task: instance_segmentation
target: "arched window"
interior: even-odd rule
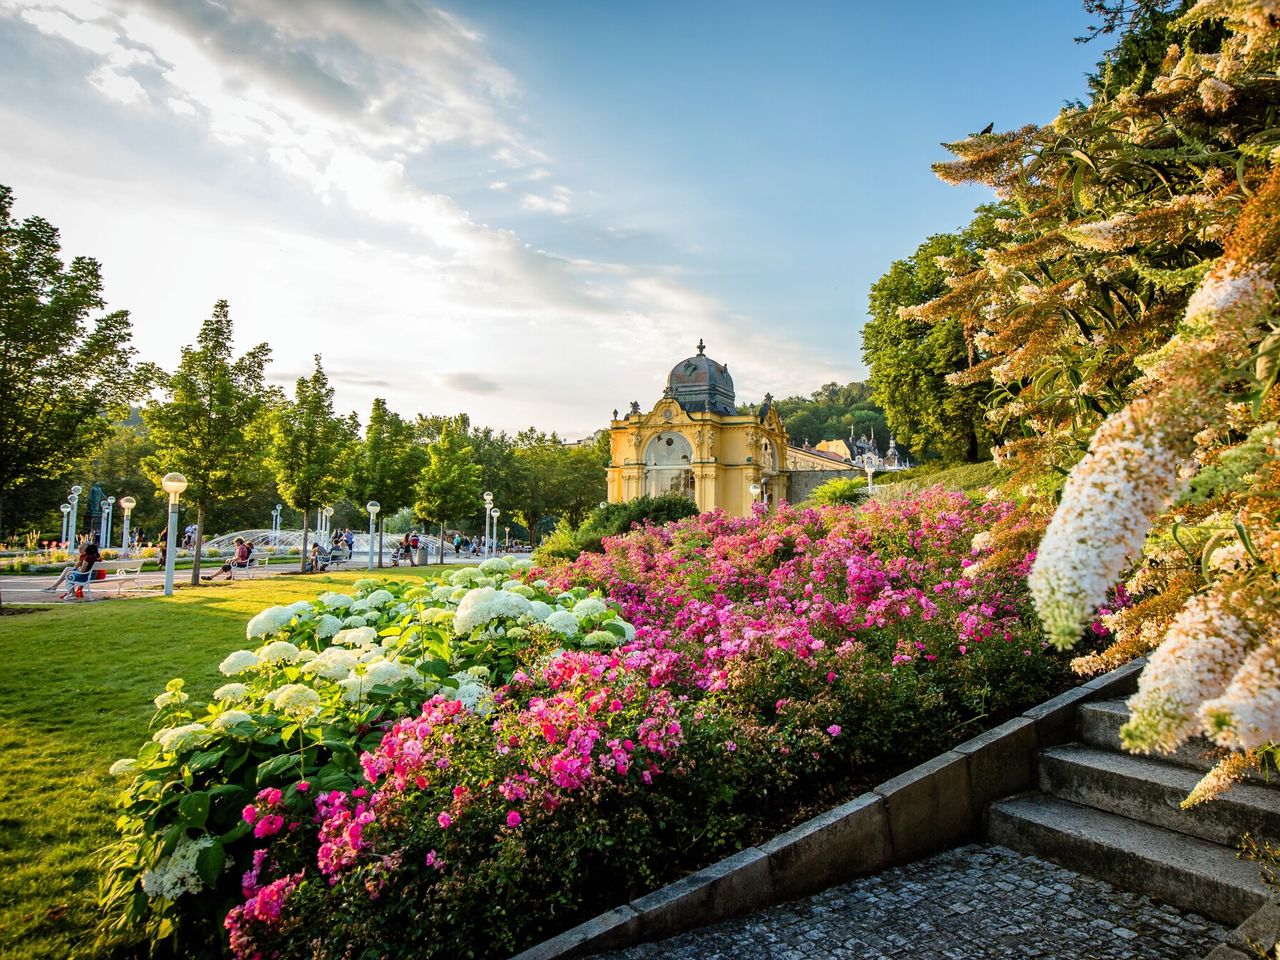
[[[650,496],[658,496],[669,493],[677,493],[694,499],[694,479],[691,467],[693,451],[687,439],[677,433],[660,433],[647,444],[644,458],[645,466],[644,493]]]

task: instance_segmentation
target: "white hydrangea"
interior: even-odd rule
[[[318,602],[331,609],[338,610],[344,610],[351,606],[354,601],[353,597],[346,594],[334,592],[329,592],[321,595],[317,598]]]
[[[108,770],[109,774],[113,776],[123,776],[134,773],[137,767],[137,761],[133,758],[122,758],[115,761]]]
[[[316,636],[321,639],[327,639],[337,634],[342,628],[342,621],[333,615],[327,614],[323,614],[318,620],[316,624]]]
[[[339,680],[348,676],[358,661],[357,655],[350,650],[336,646],[327,648],[317,657],[302,668],[304,674],[310,674],[327,679]]]
[[[587,597],[577,602],[572,609],[573,614],[580,620],[599,616],[608,610],[607,605],[601,600],[597,598]]]
[[[521,558],[509,561],[511,571],[525,571],[531,569],[535,566],[534,562],[528,558]]]
[[[246,699],[249,695],[249,689],[245,684],[237,682],[233,682],[221,686],[215,690],[213,695],[215,700],[234,703]]]
[[[379,608],[391,602],[395,599],[393,595],[390,591],[383,589],[379,589],[370,594],[365,600],[369,606]]]
[[[479,566],[479,569],[486,574],[505,573],[509,572],[512,568],[510,563],[507,559],[500,557],[493,557],[483,561]]]
[[[338,685],[343,691],[343,700],[350,703],[357,703],[363,699],[367,690],[362,677],[353,674],[345,679],[338,681]]]
[[[246,628],[247,639],[252,639],[274,635],[290,623],[294,616],[294,611],[284,606],[273,606],[265,609],[251,619]]]
[[[219,664],[219,670],[223,675],[231,676],[244,673],[254,669],[259,666],[259,658],[253,651],[245,650],[239,650],[231,653]]]
[[[309,648],[304,648],[299,650],[299,653],[294,663],[306,663],[315,659],[318,654],[316,651]]]
[[[369,663],[385,658],[382,649],[378,646],[362,647],[358,660],[359,663]]]
[[[267,644],[261,650],[259,654],[260,661],[264,663],[291,663],[296,661],[300,652],[297,646],[288,641],[278,640]]]
[[[272,693],[271,700],[277,711],[296,721],[306,721],[318,714],[321,709],[321,699],[318,693],[310,687],[302,684],[286,684]]]
[[[459,605],[454,618],[454,631],[456,635],[462,636],[470,633],[477,627],[497,619],[506,618],[516,619],[530,611],[530,601],[516,594],[498,591],[490,587],[481,587],[468,592]]]
[[[350,605],[349,610],[352,614],[363,614],[370,610],[371,606],[367,598],[362,598],[355,601]]]
[[[544,579],[534,580],[532,586],[542,590],[550,590],[550,582]]]
[[[378,633],[374,628],[361,625],[359,628],[346,629],[336,634],[333,639],[335,644],[354,647],[374,645],[378,643]]]
[[[208,739],[211,735],[204,724],[197,722],[180,726],[162,729],[153,734],[152,739],[160,744],[163,751],[169,753],[178,753],[186,751]]]
[[[142,888],[150,899],[160,898],[172,901],[185,894],[200,892],[204,887],[196,868],[197,860],[201,851],[214,843],[215,837],[206,835],[196,839],[184,838],[177,843],[171,856],[162,860],[155,867],[144,872],[141,879]]]
[[[622,642],[620,638],[608,631],[602,630],[594,630],[589,633],[583,638],[583,642],[586,646],[599,647],[612,647]]]
[[[382,586],[381,581],[371,578],[361,578],[353,583],[353,588],[359,593],[376,590]]]
[[[313,616],[315,611],[312,601],[306,600],[299,600],[285,607],[292,615],[302,619],[307,619]]]
[[[579,632],[578,621],[572,612],[565,610],[555,610],[545,620],[546,625],[551,629],[562,634],[567,637],[574,637]]]
[[[186,702],[190,699],[187,694],[179,690],[166,690],[153,699],[154,704],[157,709],[162,709],[171,706],[177,706]]]
[[[454,591],[454,587],[450,585],[441,585],[434,588],[431,592],[431,599],[438,601],[444,601],[449,599]]]
[[[247,711],[232,709],[224,712],[214,719],[212,723],[212,730],[223,732],[239,724],[252,722],[252,717]]]
[[[480,576],[480,571],[474,567],[463,567],[453,572],[448,578],[448,582],[456,587],[468,585],[475,579]]]
[[[523,584],[516,583],[516,585],[503,588],[510,592],[516,594],[531,600],[536,596],[536,592],[533,588]]]
[[[345,629],[358,629],[366,626],[367,620],[360,616],[351,616],[342,621]]]
[[[366,668],[365,677],[371,684],[393,684],[406,677],[406,668],[398,662],[383,659],[369,663]]]
[[[545,602],[540,600],[532,600],[530,604],[530,614],[536,621],[545,621],[552,613],[554,608]]]
[[[422,611],[419,618],[421,623],[430,625],[433,624],[448,625],[452,623],[455,615],[454,611],[441,608],[429,608]]]

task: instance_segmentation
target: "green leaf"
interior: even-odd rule
[[[627,630],[618,623],[614,621],[608,621],[602,624],[603,629],[620,638],[625,639]]]
[[[224,867],[226,859],[225,849],[221,841],[215,839],[211,845],[200,850],[196,860],[196,872],[201,879],[209,888],[216,888]]]
[[[194,754],[188,761],[188,767],[194,772],[201,772],[217,764],[227,752],[227,748],[203,751]]]
[[[177,807],[185,825],[199,829],[204,827],[207,820],[210,808],[211,798],[209,792],[201,791],[184,796]]]
[[[278,776],[289,770],[297,767],[299,763],[299,758],[291,754],[284,754],[273,757],[257,766],[257,782],[260,786],[266,783],[270,778]]]

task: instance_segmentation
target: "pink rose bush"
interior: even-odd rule
[[[407,679],[374,709],[340,714],[324,696],[315,718],[297,720],[305,697],[291,697],[293,724],[347,724],[355,734],[322,764],[268,766],[269,779],[236,800],[235,843],[225,843],[231,897],[220,919],[235,957],[505,955],[780,829],[1045,695],[1066,680],[1065,661],[1046,648],[1023,585],[1031,559],[989,570],[973,537],[1008,514],[1012,506],[931,490],[901,502],[815,509],[788,508],[746,519],[706,515],[604,541],[604,551],[552,570],[514,570],[498,585],[479,571],[462,585],[427,585],[405,613],[418,625],[464,617],[467,636],[402,643],[409,663],[440,662],[438,679],[424,685]],[[484,671],[484,695],[459,695],[467,679]]]

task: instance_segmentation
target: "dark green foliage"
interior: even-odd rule
[[[661,525],[698,514],[697,505],[688,498],[674,493],[654,497],[646,495],[624,503],[614,503],[595,508],[577,530],[566,520],[558,524],[554,532],[543,541],[535,555],[535,559],[542,564],[574,559],[584,552],[603,552],[603,538],[627,533],[636,525],[650,524]]]
[[[125,416],[130,399],[143,393],[151,368],[135,368],[128,311],[105,313],[99,262],[82,256],[63,264],[57,228],[37,216],[18,222],[12,216],[13,193],[0,184],[0,512],[9,495],[31,485],[61,477],[110,431],[111,418]]]
[[[932,323],[901,314],[902,309],[920,305],[944,293],[948,274],[938,265],[938,258],[977,257],[980,251],[1007,238],[994,230],[994,220],[1007,212],[996,206],[981,207],[973,222],[957,234],[938,234],[927,239],[910,258],[894,262],[870,290],[869,320],[863,331],[863,356],[871,370],[870,387],[899,443],[920,456],[933,455],[950,462],[975,462],[987,458],[993,438],[985,421],[985,398],[990,390],[990,381],[955,387],[946,378],[978,363],[977,349],[967,341],[962,324],[956,318]]]
[[[868,498],[869,493],[865,476],[860,477],[842,477],[827,481],[815,489],[810,498],[813,502],[823,505],[854,505],[862,502]]]
[[[797,445],[847,438],[852,430],[855,436],[872,435],[882,451],[888,445],[889,431],[883,412],[872,399],[870,385],[856,381],[843,385],[827,383],[809,397],[794,396],[773,401],[787,431],[790,443]],[[739,413],[755,412],[759,406],[741,404],[738,409]]]

